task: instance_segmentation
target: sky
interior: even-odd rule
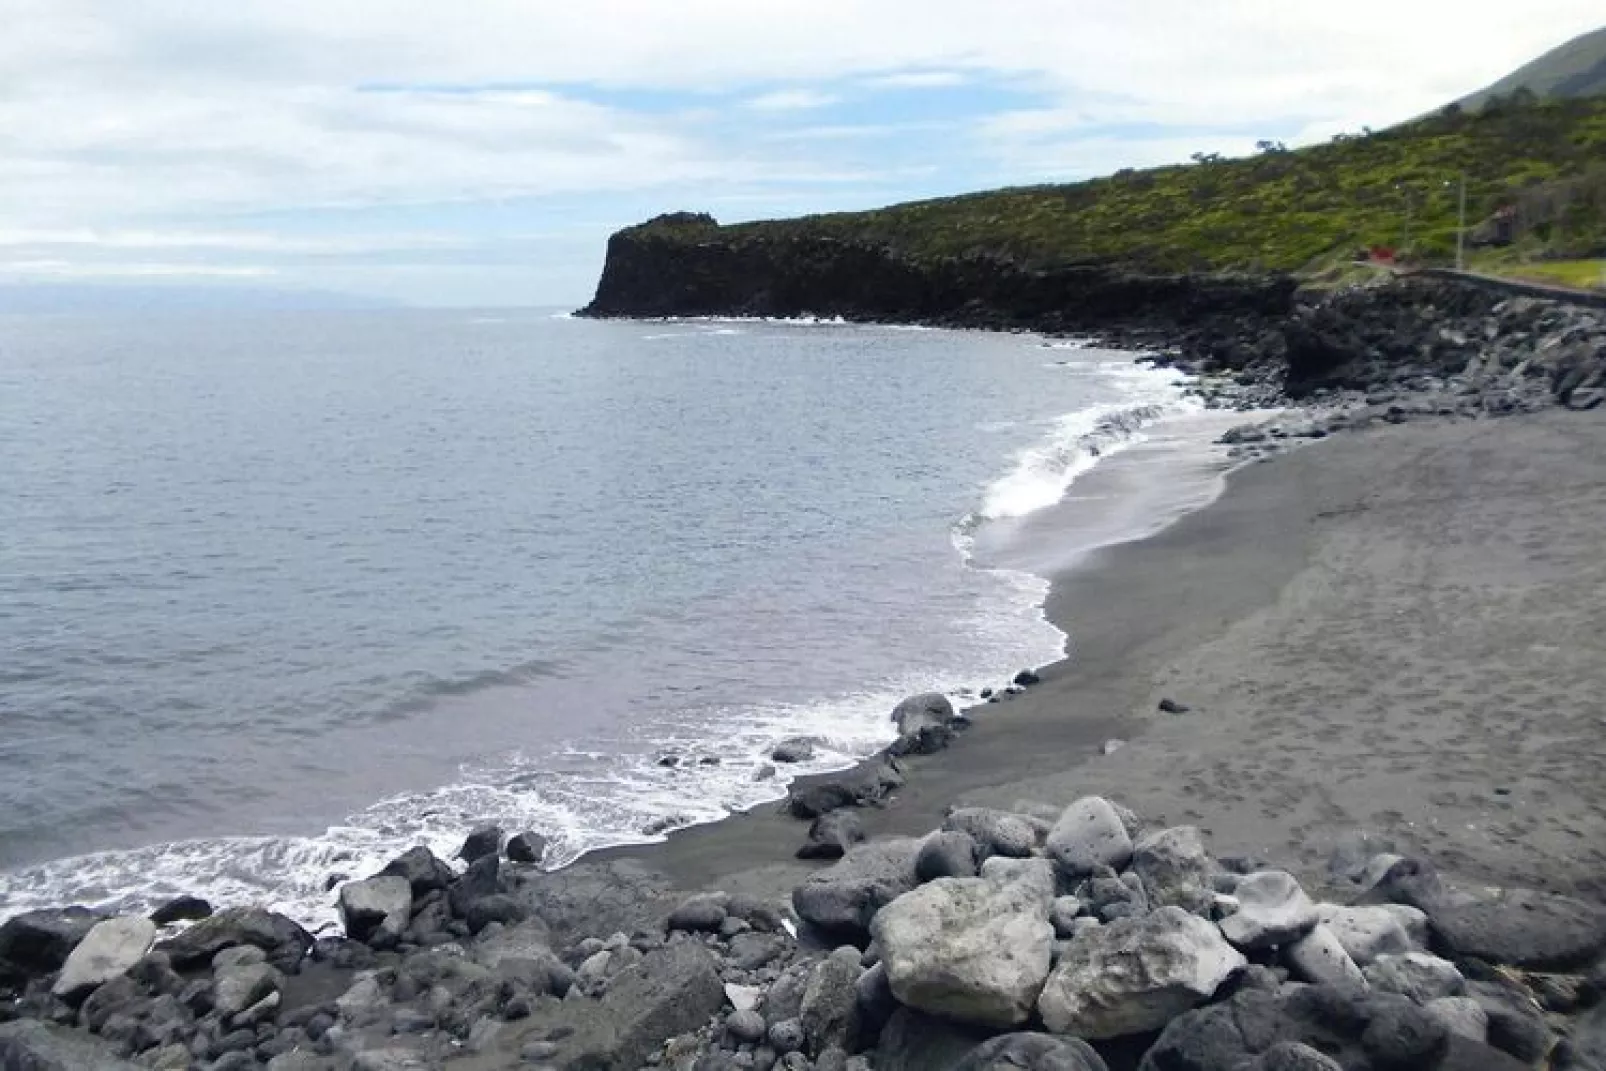
[[[1002,185],[1075,180],[1125,168],[1186,161],[1193,152],[1246,153],[1262,138],[1301,145],[1415,116],[1488,83],[1603,19],[1599,0],[1552,0],[1470,5],[1461,0],[1123,0],[454,0],[0,0],[0,284],[108,283],[333,290],[423,306],[579,305],[591,296],[609,232],[667,210],[703,210],[727,221],[859,208]]]

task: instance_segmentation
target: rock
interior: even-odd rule
[[[969,835],[976,843],[978,863],[992,856],[1027,858],[1035,854],[1047,836],[1050,824],[1031,816],[984,808],[957,808],[949,812],[944,821],[943,830],[961,831]]]
[[[919,881],[926,882],[946,877],[958,878],[973,877],[977,874],[977,845],[969,834],[959,830],[941,830],[926,836],[916,859],[916,873]]]
[[[806,1043],[806,1037],[801,1022],[795,1018],[778,1021],[771,1025],[767,1033],[767,1041],[781,1055],[802,1051]]]
[[[531,917],[539,918],[550,930],[552,943],[561,946],[596,932],[632,932],[657,926],[668,909],[672,886],[667,877],[632,860],[614,860],[606,862],[582,862],[551,872],[524,869],[511,875],[513,886],[510,892]]]
[[[1023,669],[1014,676],[1012,683],[1018,686],[1025,687],[1032,687],[1041,683],[1042,678],[1038,673],[1031,669]]]
[[[947,1071],[966,1058],[979,1045],[988,1040],[990,1032],[977,1027],[950,1022],[905,1008],[898,1008],[881,1032],[876,1049],[875,1071]]]
[[[1213,996],[1222,983],[1247,964],[1243,956],[1225,942],[1215,926],[1176,907],[1164,907],[1142,919],[1119,920],[1072,941],[1045,984],[1038,1005],[1044,1023],[1054,1034],[1070,1034],[1089,1039],[1111,1039],[1160,1029],[1174,1018]]]
[[[501,894],[500,859],[496,853],[482,855],[469,865],[447,890],[447,897],[452,914],[459,918],[466,918],[472,905],[479,900]]]
[[[1182,715],[1190,712],[1191,708],[1170,698],[1162,698],[1158,705],[1158,709],[1163,713],[1174,715]]]
[[[796,764],[812,761],[815,757],[815,741],[805,737],[795,737],[782,742],[771,751],[770,756],[772,761],[785,764]]]
[[[735,1011],[743,1011],[756,1010],[763,1001],[764,991],[761,987],[740,985],[733,983],[725,983],[724,987],[725,997]]]
[[[538,865],[543,861],[548,845],[547,838],[537,833],[525,832],[516,835],[508,841],[505,850],[506,857],[511,862],[529,865]]]
[[[68,956],[60,974],[52,989],[54,995],[70,1002],[81,1000],[98,986],[127,972],[143,958],[155,938],[156,926],[147,918],[125,917],[104,920],[94,926]]]
[[[1465,991],[1465,980],[1453,964],[1427,953],[1409,952],[1401,954],[1388,954],[1380,956],[1364,970],[1366,979],[1378,992],[1393,993],[1407,997],[1420,1005],[1442,997],[1458,996]]]
[[[822,929],[861,937],[867,935],[871,920],[882,907],[918,885],[915,862],[923,841],[910,838],[887,838],[855,846],[836,864],[811,876],[793,890],[792,901],[798,917]]]
[[[1474,981],[1467,983],[1467,995],[1477,1002],[1487,1016],[1487,1043],[1532,1067],[1549,1051],[1554,1036],[1540,1010],[1526,992],[1509,983]]]
[[[154,924],[160,927],[183,921],[195,921],[209,917],[214,912],[211,904],[205,899],[188,895],[181,895],[166,902],[154,910],[149,917]]]
[[[1134,876],[1130,882],[1111,876],[1098,877],[1086,883],[1082,897],[1086,911],[1103,921],[1112,921],[1118,918],[1127,918],[1147,914],[1149,910],[1146,894],[1140,881]]]
[[[766,1039],[767,1029],[763,1016],[756,1011],[748,1009],[733,1012],[725,1021],[725,1030],[734,1039],[740,1043],[756,1043]]]
[[[339,890],[338,905],[346,933],[349,939],[391,947],[398,940],[410,921],[413,902],[413,891],[408,879],[398,875],[388,875],[345,884]],[[373,940],[380,933],[389,939],[381,942]]]
[[[1213,877],[1216,867],[1206,850],[1199,829],[1189,826],[1161,830],[1143,837],[1134,846],[1130,866],[1142,882],[1150,907],[1175,906],[1196,914],[1207,914],[1214,900]]]
[[[1329,875],[1335,880],[1359,884],[1365,874],[1369,863],[1380,854],[1393,852],[1396,848],[1393,841],[1365,831],[1353,831],[1338,837],[1327,865]]]
[[[885,964],[878,962],[861,973],[856,985],[856,993],[861,1039],[872,1040],[879,1035],[900,1005],[891,990]]]
[[[8,1071],[144,1071],[139,1065],[122,1060],[113,1046],[80,1032],[34,1020],[0,1023],[0,1067]]]
[[[814,785],[794,785],[788,793],[787,808],[793,817],[802,820],[813,820],[822,815],[844,808],[855,806],[856,796],[851,788],[839,782],[828,782]]]
[[[722,893],[711,893],[694,896],[682,902],[670,915],[667,922],[667,929],[694,932],[718,932],[727,917],[728,896]]]
[[[1049,831],[1045,845],[1047,853],[1058,865],[1065,876],[1073,879],[1089,875],[1102,865],[1119,869],[1126,866],[1132,855],[1133,845],[1119,815],[1109,802],[1099,797],[1086,797],[1071,804]]]
[[[48,973],[61,967],[71,952],[104,917],[85,908],[75,907],[35,910],[13,916],[0,926],[0,985],[9,980],[21,982],[31,977]]]
[[[391,861],[377,876],[400,876],[408,880],[415,898],[421,899],[430,892],[447,889],[458,877],[448,864],[436,857],[427,847],[417,846]]]
[[[817,1055],[832,1047],[847,1049],[854,1046],[858,1031],[857,983],[861,973],[858,950],[850,947],[837,950],[818,964],[811,975],[802,999],[799,1016],[809,1053]]]
[[[1571,898],[1527,889],[1514,889],[1470,903],[1417,904],[1427,912],[1433,932],[1450,954],[1535,970],[1566,970],[1586,965],[1606,954],[1606,908]]]
[[[1319,924],[1307,934],[1287,946],[1285,950],[1285,959],[1294,977],[1309,983],[1365,988],[1367,981],[1360,968],[1348,954],[1332,930],[1324,924]]]
[[[824,813],[814,820],[810,828],[807,842],[797,850],[796,857],[804,859],[840,859],[851,847],[866,840],[862,819],[853,811],[837,809]]]
[[[1068,940],[1074,938],[1079,931],[1078,924],[1084,905],[1077,897],[1063,896],[1055,899],[1051,909],[1049,921],[1055,932],[1056,938]]]
[[[1423,1004],[1424,1009],[1454,1034],[1482,1043],[1486,1043],[1488,1030],[1488,1015],[1474,998],[1459,996],[1437,997]]]
[[[1053,877],[1045,873],[1035,880],[997,881],[980,878],[941,878],[894,900],[877,915],[870,930],[881,950],[892,993],[907,1007],[958,1021],[993,1027],[1011,1027],[1029,1019],[1050,968],[1054,929],[1048,921],[1054,894]]]
[[[947,697],[939,693],[928,693],[911,697],[900,702],[891,715],[898,728],[898,739],[886,750],[893,756],[931,754],[946,748],[953,740],[955,711]]]
[[[770,934],[750,932],[731,938],[726,960],[738,969],[750,971],[757,970],[783,955],[787,946],[783,938]]]
[[[1375,1066],[1382,1068],[1412,1069],[1433,1067],[1448,1050],[1449,1031],[1436,1019],[1414,1004],[1401,1002],[1373,1004],[1374,1013],[1361,1035],[1362,1048]]]
[[[215,973],[213,980],[213,1000],[215,1011],[225,1019],[243,1012],[280,988],[284,979],[277,970],[265,963],[247,963],[228,967]]]
[[[1308,933],[1320,920],[1315,906],[1293,876],[1283,871],[1268,870],[1249,875],[1239,882],[1234,894],[1239,904],[1237,912],[1222,920],[1220,926],[1222,934],[1239,949],[1250,951],[1286,944]]]
[[[1324,904],[1317,907],[1321,924],[1331,932],[1352,960],[1363,968],[1381,955],[1402,953],[1417,950],[1417,946],[1396,914],[1398,910],[1414,911],[1416,909],[1377,906],[1371,907],[1340,907]],[[1422,926],[1426,926],[1426,916],[1422,915]]]
[[[1318,1050],[1297,1042],[1283,1042],[1270,1047],[1247,1071],[1345,1071],[1342,1066]]]
[[[483,857],[500,854],[503,838],[503,831],[498,825],[487,824],[475,828],[469,833],[457,854],[457,858],[471,864]]]
[[[1002,1035],[989,1040],[967,1054],[951,1071],[1107,1071],[1107,1065],[1093,1048],[1079,1038],[1030,1033],[1015,1033]]]
[[[312,937],[299,925],[285,916],[259,908],[243,907],[226,909],[199,922],[175,937],[161,943],[157,948],[170,956],[174,966],[180,969],[211,958],[220,949],[247,944],[289,962],[299,961],[313,944]]]

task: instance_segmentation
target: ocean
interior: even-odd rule
[[[1027,336],[799,322],[596,322],[525,310],[0,317],[0,914],[68,902],[142,907],[179,893],[275,906],[314,926],[334,918],[328,878],[364,876],[416,842],[448,855],[482,821],[550,838],[549,866],[781,798],[788,776],[846,766],[891,740],[890,708],[907,693],[941,689],[962,697],[1061,655],[1066,638],[1044,619],[1032,520],[1067,510],[1120,518],[1099,542],[1151,528],[1181,507],[1167,486],[1168,458],[1202,456],[1208,437],[1176,433],[1198,412],[1170,373],[1135,365],[1130,356]],[[1122,505],[1068,495],[1076,478],[1114,455],[1171,443]],[[767,774],[771,747],[800,734],[819,741],[815,762]]]

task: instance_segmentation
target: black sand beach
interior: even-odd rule
[[[1044,682],[1013,701],[974,709],[975,726],[949,751],[908,760],[909,781],[884,808],[863,812],[870,835],[924,833],[954,804],[1010,807],[1022,799],[1059,805],[1086,793],[1118,797],[1161,823],[1197,823],[1221,853],[1240,851],[1300,864],[1315,881],[1337,835],[1370,829],[1466,878],[1600,895],[1606,867],[1606,710],[1599,699],[1606,660],[1606,563],[1599,554],[1606,523],[1606,427],[1593,415],[1557,411],[1507,420],[1414,423],[1341,436],[1235,472],[1220,499],[1151,538],[1106,549],[1055,580],[1046,612],[1070,637],[1071,657],[1043,670]],[[781,898],[814,866],[792,859],[807,825],[767,806],[756,812],[674,834],[665,844],[610,852],[665,871],[684,889],[716,888]],[[1163,697],[1192,708],[1180,716],[1157,711]],[[1127,742],[1110,756],[1102,748],[1113,738]]]

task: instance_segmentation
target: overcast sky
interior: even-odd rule
[[[1302,143],[1411,117],[1478,87],[1606,18],[1599,0],[1469,4],[1462,0],[969,0],[0,0],[0,282],[135,280],[336,289],[423,304],[578,304],[589,297],[609,231],[661,211],[698,208],[730,220],[859,207],[999,185],[1082,178],[1125,167],[1184,161],[1193,151],[1245,152],[1261,137]]]

